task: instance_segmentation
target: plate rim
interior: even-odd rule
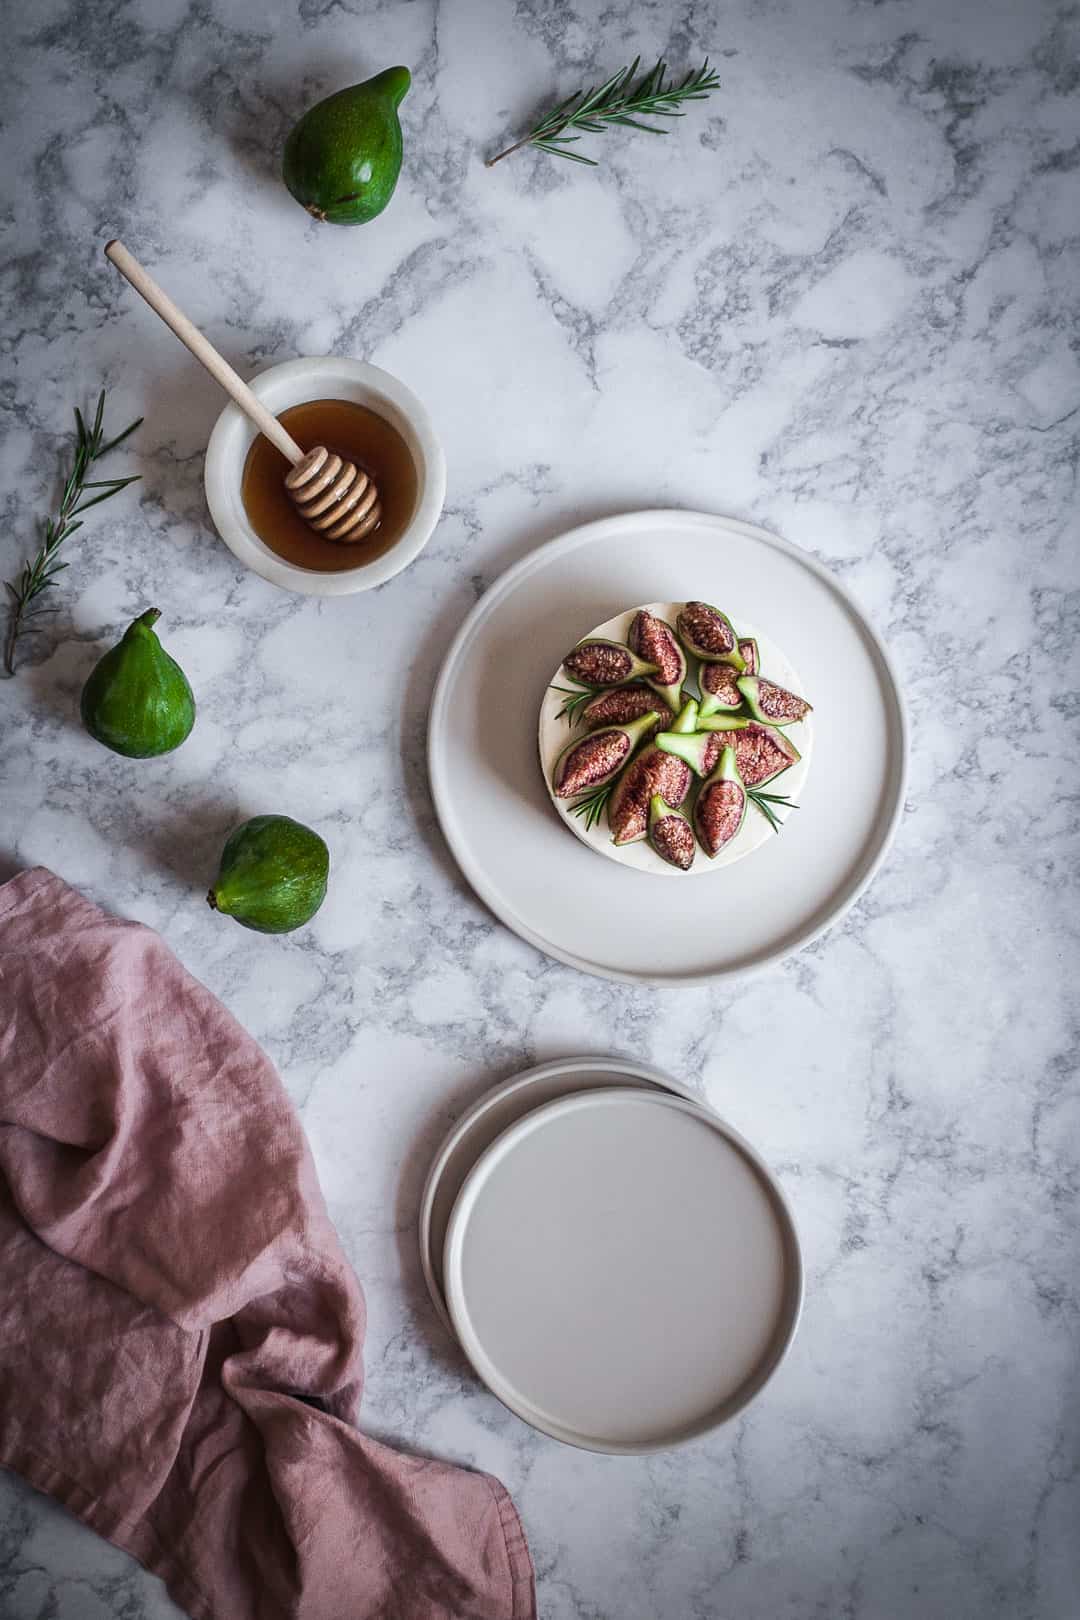
[[[760,973],[819,939],[851,910],[875,878],[891,848],[905,804],[909,768],[910,732],[906,703],[894,661],[881,637],[843,581],[814,556],[780,535],[743,520],[681,508],[641,508],[583,523],[540,545],[503,571],[469,611],[446,652],[434,687],[428,718],[426,753],[430,791],[440,829],[457,866],[477,897],[500,922],[543,954],[595,977],[663,989],[692,987]],[[655,974],[631,971],[586,958],[545,938],[509,907],[467,854],[454,823],[438,755],[450,685],[463,654],[479,626],[519,582],[551,558],[598,538],[639,526],[643,522],[668,522],[694,528],[725,529],[765,544],[792,558],[839,596],[869,642],[888,681],[895,711],[898,752],[896,790],[878,845],[859,879],[823,920],[751,961],[687,973]]]
[[[689,1086],[650,1065],[612,1056],[585,1054],[550,1060],[519,1071],[487,1088],[450,1126],[435,1151],[424,1179],[417,1216],[417,1230],[422,1272],[433,1307],[445,1327],[456,1336],[445,1298],[434,1272],[430,1225],[436,1191],[451,1155],[471,1125],[501,1097],[521,1087],[568,1072],[593,1071],[641,1079],[658,1088],[683,1097],[709,1113],[714,1113],[709,1104],[695,1095]]]
[[[469,1343],[476,1339],[463,1329],[460,1304],[455,1310],[456,1297],[448,1287],[447,1302],[458,1343],[480,1383],[508,1410],[533,1429],[563,1443],[594,1454],[645,1455],[674,1450],[720,1428],[740,1415],[768,1386],[788,1356],[800,1324],[805,1301],[805,1266],[794,1212],[775,1175],[757,1150],[719,1114],[691,1099],[664,1090],[646,1091],[615,1086],[571,1094],[539,1106],[508,1127],[483,1151],[465,1179],[453,1207],[447,1229],[444,1258],[444,1275],[451,1276],[451,1254],[466,1217],[469,1196],[494,1157],[511,1149],[510,1137],[534,1128],[539,1119],[603,1100],[633,1099],[646,1100],[693,1115],[727,1140],[752,1166],[772,1202],[784,1234],[785,1260],[788,1268],[778,1333],[770,1351],[729,1401],[673,1435],[646,1442],[607,1441],[552,1423],[539,1421],[488,1382]]]

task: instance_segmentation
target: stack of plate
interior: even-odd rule
[[[744,1140],[678,1082],[655,1070],[615,1059],[579,1058],[534,1067],[488,1093],[453,1127],[437,1154],[425,1186],[420,1215],[421,1257],[431,1298],[482,1380],[503,1403],[532,1426],[560,1440],[595,1451],[631,1453],[663,1449],[699,1434],[740,1411],[776,1370],[794,1336],[802,1301],[802,1265],[791,1211],[767,1167]]]

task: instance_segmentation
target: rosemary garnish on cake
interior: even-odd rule
[[[776,813],[776,807],[794,811],[800,807],[787,796],[767,793],[761,789],[750,788],[746,789],[748,799],[755,804],[768,821],[774,832],[779,833],[784,823]]]
[[[576,722],[581,708],[597,694],[592,688],[567,687],[553,684],[550,689],[563,695],[564,701],[557,718],[567,720],[568,725],[573,726]]]
[[[614,781],[595,790],[570,808],[570,814],[583,816],[586,830],[591,831],[600,821],[605,812],[615,785]]]

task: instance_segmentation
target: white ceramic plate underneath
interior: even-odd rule
[[[685,873],[659,857],[646,840],[618,847],[613,843],[606,815],[589,829],[583,817],[572,814],[572,801],[557,799],[550,788],[556,761],[568,742],[587,735],[582,727],[569,727],[560,714],[564,699],[558,688],[569,688],[574,683],[560,666],[552,676],[540,707],[538,742],[542,772],[553,807],[569,830],[596,853],[639,871],[685,881],[724,869],[778,836],[757,806],[748,804],[742,829],[725,849],[711,860],[698,845],[692,866]],[[799,673],[772,640],[737,613],[738,603],[723,607],[735,625],[739,638],[755,637],[761,660],[760,674],[813,702],[812,696],[804,691]],[[767,792],[786,796],[798,805],[810,764],[813,736],[811,715],[805,720],[782,728],[802,757],[764,787]],[[626,643],[635,613],[643,607],[672,626],[684,603],[654,602],[633,607],[586,631],[581,639],[601,637]],[[685,691],[699,696],[695,660],[689,659],[690,672]],[[776,806],[776,814],[782,822],[795,812]],[[689,813],[697,780],[684,807]]]
[[[799,549],[755,526],[704,514],[654,510],[586,524],[534,552],[506,572],[472,610],[450,648],[435,690],[429,724],[428,761],[434,804],[447,841],[470,884],[498,917],[537,948],[582,970],[622,980],[671,986],[695,984],[771,963],[814,939],[855,901],[881,864],[903,806],[907,745],[902,699],[886,652],[841,583]],[[537,765],[535,718],[553,669],[578,638],[634,601],[691,599],[739,603],[789,657],[814,705],[814,761],[796,815],[750,860],[726,869],[721,883],[664,883],[595,856],[559,824]]]
[[[474,1368],[495,1395],[529,1424],[559,1440],[595,1451],[636,1453],[669,1448],[733,1417],[764,1386],[791,1343],[802,1303],[802,1271],[794,1223],[780,1191],[752,1149],[712,1114],[665,1091],[622,1088],[581,1092],[544,1105],[511,1126],[481,1155],[462,1186],[449,1223],[444,1256],[446,1295],[455,1331]]]
[[[452,1126],[433,1159],[422,1194],[418,1222],[421,1265],[432,1302],[443,1323],[453,1332],[443,1287],[443,1250],[451,1212],[463,1183],[479,1156],[503,1131],[534,1108],[565,1095],[596,1088],[617,1086],[664,1090],[696,1102],[693,1092],[676,1080],[649,1066],[617,1059],[582,1056],[551,1061],[528,1070],[490,1089]]]

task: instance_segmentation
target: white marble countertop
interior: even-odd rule
[[[492,1469],[517,1497],[532,1541],[544,1620],[1070,1619],[1078,1613],[1080,1488],[1075,1461],[1077,1102],[1076,740],[1080,586],[1075,520],[1080,381],[1076,326],[1080,22],[1053,0],[709,1],[679,5],[420,0],[408,5],[240,0],[41,0],[9,14],[5,46],[2,572],[11,574],[34,539],[73,407],[108,382],[112,422],[147,414],[127,462],[144,480],[72,540],[55,618],[0,695],[0,844],[9,868],[42,861],[109,907],[151,923],[271,1052],[305,1118],[331,1208],[371,1304],[365,1420],[374,1432]],[[842,926],[778,970],[709,991],[639,992],[564,970],[505,932],[466,890],[433,824],[424,771],[425,713],[435,670],[464,612],[506,565],[579,519],[658,503],[720,511],[772,526],[825,560],[855,591],[893,648],[910,696],[914,745],[908,809],[889,865]],[[534,1435],[479,1388],[427,1306],[412,1233],[419,1186],[433,1144],[471,1097],[524,1063],[576,1051],[640,1054],[691,1081],[776,1165],[800,1218],[809,1270],[805,1319],[790,1361],[746,1418],[681,1452],[639,1460],[591,1457]],[[242,371],[302,353],[362,355],[399,374],[431,407],[451,469],[446,514],[422,559],[377,593],[325,603],[291,597],[242,572],[208,525],[201,457],[220,403],[214,387],[100,259],[109,235],[121,234]],[[307,221],[275,176],[282,138],[301,107],[398,60],[413,66],[400,189],[381,220],[351,232]],[[157,1583],[6,1474],[0,1477],[0,1611],[7,1620],[132,1620],[176,1614]],[[481,161],[546,99],[661,45],[679,67],[712,53],[724,87],[661,140],[627,131],[595,137],[596,171],[525,152],[488,171]],[[77,692],[100,648],[151,602],[200,699],[196,732],[176,755],[141,766],[105,753],[78,728]],[[313,823],[333,846],[335,880],[315,924],[289,938],[261,938],[211,914],[202,898],[227,828],[266,809]]]

